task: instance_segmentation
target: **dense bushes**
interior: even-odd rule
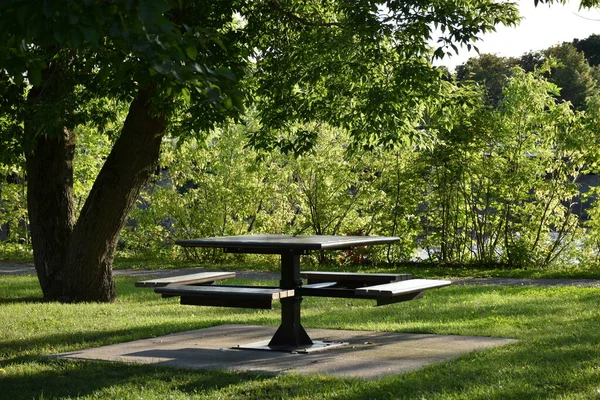
[[[201,261],[221,261],[223,253],[207,250],[183,253],[172,243],[179,238],[261,233],[394,235],[402,237],[398,245],[345,255],[341,261],[352,262],[382,261],[397,262],[420,258],[450,264],[471,262],[520,266],[597,261],[600,244],[600,210],[595,189],[581,196],[577,178],[597,168],[599,158],[596,146],[600,123],[597,106],[585,112],[573,110],[569,103],[556,102],[556,87],[538,75],[512,70],[497,104],[492,107],[478,89],[448,85],[448,95],[438,108],[429,110],[428,125],[420,128],[435,139],[430,146],[410,145],[350,153],[348,134],[325,124],[308,124],[301,129],[317,137],[315,148],[302,154],[257,151],[247,146],[248,132],[257,128],[254,117],[245,124],[232,124],[210,133],[204,140],[165,141],[159,170],[139,199],[139,203],[121,237],[120,250],[125,253],[191,257]],[[81,128],[76,171],[76,196],[84,199],[88,183],[99,168],[103,155],[103,141]],[[12,183],[4,179],[1,188],[2,198],[1,223],[24,228],[24,179]],[[11,229],[7,241],[27,241],[26,230]],[[582,199],[592,204],[583,219],[575,212]],[[328,256],[319,254],[320,262]]]
[[[7,243],[18,244],[27,244],[29,241],[29,233],[27,228],[26,183],[22,169],[17,166],[11,166],[0,164],[0,243],[3,241]]]
[[[517,68],[508,81],[499,104],[495,109],[487,106],[480,91],[456,88],[439,110],[432,110],[428,130],[436,134],[438,139],[432,148],[380,149],[374,152],[348,153],[348,136],[343,132],[323,124],[303,127],[317,133],[317,146],[310,152],[298,155],[279,152],[263,153],[245,147],[245,130],[253,127],[233,125],[213,134],[204,142],[166,143],[161,166],[163,172],[141,198],[142,205],[132,216],[134,221],[122,235],[126,249],[173,252],[172,242],[175,238],[254,233],[399,235],[402,239],[400,244],[353,260],[404,261],[421,257],[444,263],[495,263],[517,266],[573,262],[595,253],[585,249],[584,228],[574,210],[579,198],[577,178],[590,164],[595,133],[589,126],[587,114],[573,111],[568,103],[558,103],[552,95],[556,88],[536,74],[526,74]],[[592,207],[587,224],[590,238],[596,237],[598,211]],[[203,258],[210,254],[194,254]]]

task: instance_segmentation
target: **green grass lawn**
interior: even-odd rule
[[[600,399],[600,289],[568,287],[525,287],[455,286],[427,292],[424,299],[382,307],[373,307],[373,302],[360,300],[309,298],[303,302],[303,324],[310,328],[353,329],[508,337],[519,339],[518,343],[470,354],[407,374],[370,381],[319,376],[270,376],[98,362],[72,362],[43,357],[51,354],[223,324],[240,323],[277,326],[279,322],[279,310],[254,310],[180,306],[175,299],[162,299],[150,290],[134,288],[132,278],[118,278],[119,299],[114,304],[72,304],[38,303],[41,294],[34,276],[3,276],[0,280],[0,399],[189,399],[270,398],[339,399],[387,399],[394,398],[429,399]]]

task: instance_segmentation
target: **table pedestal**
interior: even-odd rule
[[[342,346],[348,344],[347,342],[313,341],[309,336],[301,324],[300,318],[302,297],[298,295],[299,289],[302,285],[302,280],[300,276],[300,256],[304,253],[286,252],[281,255],[281,273],[280,288],[285,289],[294,289],[296,294],[294,296],[281,299],[282,314],[282,322],[274,335],[270,341],[264,341],[241,345],[235,347],[242,349],[264,350],[305,353],[335,347]]]

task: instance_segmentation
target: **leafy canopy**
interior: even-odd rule
[[[4,2],[0,17],[0,95],[16,88],[16,99],[0,110],[2,117],[15,116],[15,101],[22,101],[28,88],[42,87],[58,80],[64,89],[59,98],[43,99],[56,112],[43,114],[37,132],[49,133],[48,125],[74,125],[88,121],[98,113],[82,111],[88,99],[107,96],[129,101],[140,87],[155,87],[157,112],[173,117],[177,134],[202,131],[236,113],[250,98],[260,106],[263,128],[253,135],[251,143],[262,148],[279,144],[278,131],[287,130],[296,122],[323,120],[349,129],[358,143],[365,147],[399,142],[408,134],[417,134],[415,128],[425,100],[435,99],[439,91],[440,72],[429,64],[432,56],[442,57],[448,49],[461,44],[471,44],[480,33],[492,30],[498,23],[511,24],[519,19],[514,2],[498,3],[492,0],[443,1],[339,0],[301,2],[288,0],[243,1],[89,0],[40,3],[32,0],[10,0]],[[432,53],[428,44],[434,28],[440,29],[439,48]],[[310,141],[315,135],[308,134],[296,142]],[[17,125],[31,113],[15,117]],[[19,132],[12,132],[11,139],[19,138]]]

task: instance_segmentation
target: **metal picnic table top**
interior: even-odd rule
[[[260,234],[256,235],[229,236],[194,239],[179,240],[175,243],[184,247],[199,247],[233,249],[239,249],[240,253],[246,250],[255,250],[251,252],[261,252],[270,253],[274,251],[301,251],[308,252],[312,250],[343,250],[355,247],[388,244],[401,240],[399,237],[359,236],[297,235]]]

